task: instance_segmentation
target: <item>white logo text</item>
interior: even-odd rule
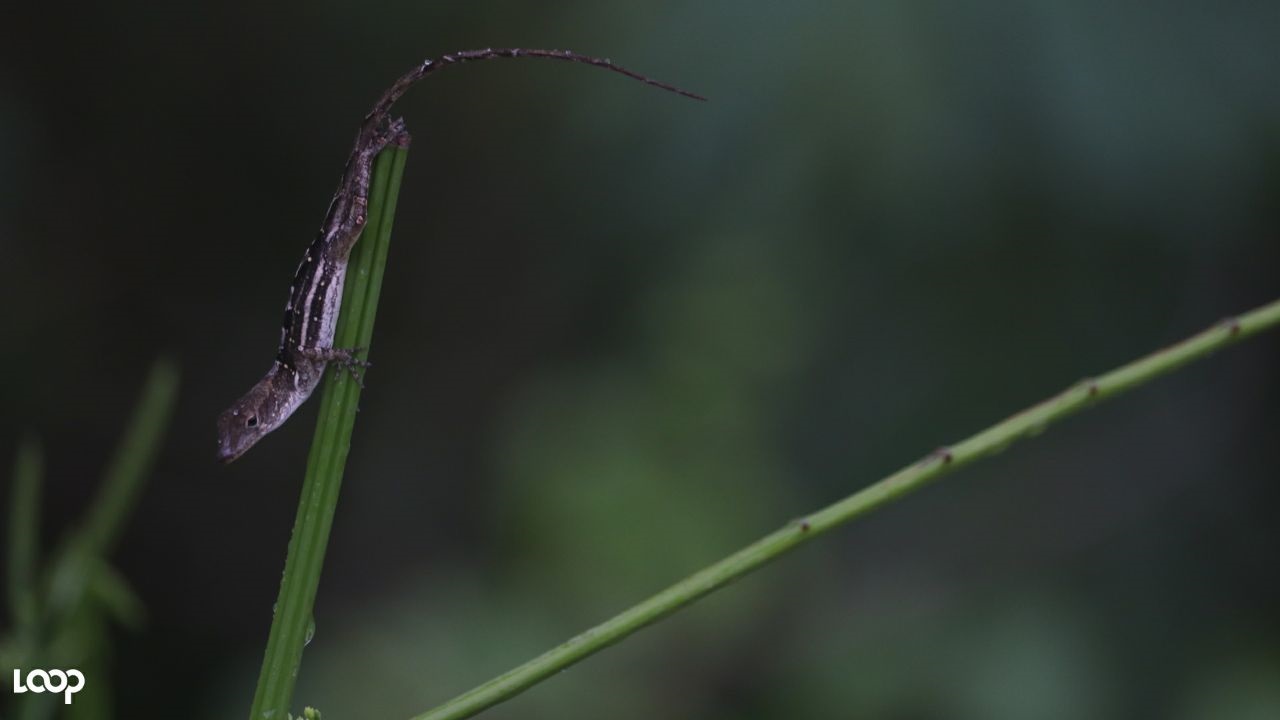
[[[85,678],[79,670],[73,669],[65,671],[58,669],[48,671],[41,669],[33,670],[27,673],[24,685],[20,670],[14,669],[14,693],[21,694],[29,691],[38,694],[46,692],[59,693],[64,693],[64,704],[71,704],[73,695],[81,690],[85,684]]]

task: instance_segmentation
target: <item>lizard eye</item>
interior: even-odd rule
[[[258,424],[258,420],[256,415],[250,415],[246,420],[246,427],[251,428],[255,428]]]

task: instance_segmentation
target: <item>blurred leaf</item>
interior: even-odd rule
[[[15,609],[15,635],[3,644],[5,659],[13,658],[15,666],[77,668],[87,676],[86,688],[64,712],[74,720],[100,720],[110,717],[113,700],[106,656],[110,647],[109,618],[129,627],[138,628],[145,614],[142,602],[106,558],[130,512],[155,459],[176,398],[178,372],[172,362],[161,359],[153,365],[135,413],[84,523],[66,536],[41,573],[46,581],[38,593],[34,588],[40,472],[39,448],[31,441],[23,442],[17,467],[9,537],[11,601]],[[52,695],[24,694],[13,699],[16,716],[21,720],[44,720],[64,706]]]
[[[8,590],[10,608],[16,635],[26,637],[33,631],[37,613],[34,574],[38,559],[40,500],[40,487],[43,477],[43,459],[39,441],[29,437],[21,441],[15,463],[9,519],[8,556]]]
[[[91,505],[80,534],[84,541],[96,552],[105,557],[111,550],[135,503],[137,494],[155,461],[176,400],[179,376],[176,366],[170,359],[162,358],[153,365],[127,430],[106,473],[98,494]]]
[[[143,626],[146,616],[146,609],[143,602],[125,579],[113,566],[106,562],[98,562],[89,589],[93,598],[98,601],[109,617],[128,629],[139,630]]]
[[[1201,670],[1184,688],[1181,704],[1182,712],[1177,715],[1178,720],[1273,720],[1280,716],[1280,658],[1274,645],[1257,649],[1246,647],[1224,657],[1210,657]]]

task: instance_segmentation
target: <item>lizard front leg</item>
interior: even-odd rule
[[[324,348],[300,348],[296,350],[298,355],[316,362],[336,365],[350,374],[353,379],[363,388],[363,374],[373,364],[368,361],[358,357],[358,353],[362,352],[364,348],[353,348],[349,349],[332,347]]]

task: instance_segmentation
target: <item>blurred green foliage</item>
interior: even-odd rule
[[[102,483],[77,528],[66,536],[44,564],[40,562],[38,543],[44,468],[43,451],[36,440],[28,438],[19,445],[10,500],[7,544],[11,631],[0,638],[0,665],[7,680],[14,672],[74,668],[84,675],[84,688],[69,705],[57,694],[14,694],[6,705],[17,720],[38,720],[58,716],[86,720],[113,717],[111,622],[138,631],[145,616],[144,603],[109,561],[115,542],[126,523],[157,454],[176,401],[178,372],[171,360],[159,360],[153,366],[134,413]]]

